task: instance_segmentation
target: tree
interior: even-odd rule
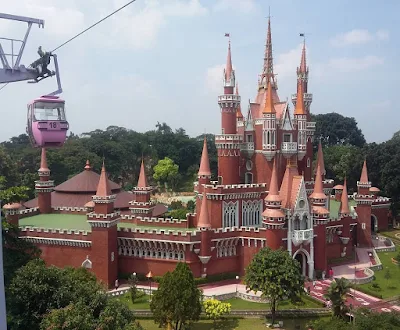
[[[251,262],[247,267],[244,281],[248,290],[256,292],[260,291],[263,297],[268,299],[271,307],[272,323],[275,322],[276,309],[279,302],[285,299],[297,299],[304,291],[304,279],[300,271],[300,264],[288,254],[288,252],[281,249],[277,250],[273,250],[269,248],[263,248],[254,256]]]
[[[219,319],[225,315],[229,314],[231,311],[231,304],[229,303],[224,303],[216,299],[208,299],[203,302],[203,305],[204,311],[208,318],[212,319],[214,322],[214,326],[215,328],[215,323],[217,319]]]
[[[189,322],[199,320],[202,307],[202,296],[201,292],[197,287],[192,273],[189,267],[186,263],[178,263],[174,272],[167,272],[161,279],[157,290],[154,294],[151,302],[150,307],[154,317],[154,321],[161,326],[172,325],[176,330],[181,329]]]
[[[321,138],[324,146],[329,145],[329,146],[338,145],[344,145],[349,144],[358,147],[362,147],[366,144],[365,138],[361,130],[358,128],[356,120],[352,117],[345,117],[337,113],[329,113],[325,114],[312,115],[312,120],[316,122],[316,129],[315,136],[317,137],[314,142],[315,151],[318,146],[319,138]]]
[[[387,281],[388,283],[391,277],[392,277],[390,271],[390,270],[388,267],[385,272],[384,277]]]
[[[380,312],[374,312],[369,309],[365,308],[361,308],[357,310],[355,317],[356,329],[359,330],[373,330],[380,329],[391,330],[395,330],[400,328],[400,313],[392,310],[390,313]]]
[[[130,286],[129,291],[129,295],[133,304],[134,304],[136,300],[139,296],[140,292],[137,287],[137,278],[135,275],[131,275],[129,278],[129,282]]]
[[[69,267],[62,269],[52,266],[47,268],[43,260],[36,259],[17,270],[9,287],[7,299],[10,328],[17,330],[27,329],[38,330],[43,319],[42,329],[58,329],[57,322],[68,321],[71,326],[77,322],[81,322],[89,328],[93,318],[97,323],[91,329],[124,329],[127,325],[132,330],[133,314],[126,306],[110,300],[103,288],[97,281],[94,275],[83,268],[74,269]],[[51,310],[57,310],[48,314]],[[89,310],[92,316],[88,315]],[[80,308],[85,305],[85,309]]]
[[[349,293],[351,288],[351,283],[347,279],[343,278],[336,278],[331,284],[325,297],[331,301],[332,305],[332,312],[334,316],[344,318],[344,317],[348,310],[347,306],[345,304],[347,294]]]
[[[178,177],[179,165],[175,164],[173,160],[167,157],[163,158],[165,159],[160,160],[156,166],[154,166],[154,172],[153,176],[155,180],[162,183],[166,183],[170,184],[172,189],[174,189],[176,185],[176,180]]]
[[[317,330],[350,330],[354,328],[347,322],[342,319],[337,317],[334,317],[330,319],[320,319],[313,321],[308,325],[308,329]]]

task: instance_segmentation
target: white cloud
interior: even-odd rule
[[[375,33],[372,33],[365,29],[355,29],[348,32],[335,36],[330,42],[332,46],[337,47],[342,47],[352,45],[358,45],[367,43],[376,40],[389,40],[389,32],[385,30],[379,30]]]
[[[256,6],[254,0],[219,0],[214,4],[213,9],[214,11],[218,12],[223,11],[234,10],[243,13],[249,13],[255,10]]]
[[[348,58],[350,57],[335,58],[330,60],[327,65],[332,69],[337,70],[343,72],[353,72],[365,70],[372,67],[384,64],[384,59],[373,55],[368,55],[360,58]]]
[[[193,17],[207,14],[207,8],[203,7],[199,0],[148,0],[144,2],[144,7],[138,10],[137,7],[124,11],[119,12],[118,15],[112,18],[112,27],[110,36],[106,42],[109,47],[127,46],[127,45],[135,49],[148,49],[154,46],[158,35],[161,29],[166,23],[170,17]],[[103,37],[100,42],[104,42]]]
[[[220,64],[214,66],[207,69],[206,75],[206,79],[205,83],[208,90],[213,93],[220,93],[222,92],[223,84],[223,74],[225,66],[225,64]]]
[[[274,70],[278,75],[278,79],[280,80],[285,78],[290,77],[296,74],[296,68],[300,65],[302,46],[304,45],[299,44],[296,48],[292,49],[285,53],[279,54],[276,57],[275,65],[274,66]],[[309,56],[309,51],[307,48],[307,56]]]

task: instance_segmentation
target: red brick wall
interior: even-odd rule
[[[47,265],[53,265],[62,268],[66,266],[80,267],[85,260],[88,254],[90,259],[91,248],[86,248],[66,246],[38,244],[37,246],[42,250],[41,258],[45,261]]]
[[[373,208],[372,210],[372,214],[376,216],[378,221],[378,230],[381,231],[387,230],[389,226],[389,222],[388,213],[389,209],[387,208]]]

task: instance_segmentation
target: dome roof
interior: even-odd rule
[[[9,210],[14,209],[19,209],[23,206],[19,203],[7,203],[9,204],[5,204],[3,207],[3,209]]]
[[[55,187],[54,191],[58,192],[81,193],[92,193],[94,196],[96,193],[100,177],[100,175],[90,170],[85,170],[80,173],[76,175],[68,180]],[[121,189],[120,185],[109,180],[109,186],[113,193]]]

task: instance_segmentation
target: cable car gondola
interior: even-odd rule
[[[43,62],[39,60],[32,64],[32,67],[39,69],[42,74],[40,78],[32,82],[34,83],[53,75],[56,75],[58,86],[58,90],[50,94],[39,97],[28,104],[27,123],[27,132],[33,147],[37,148],[62,147],[65,142],[69,125],[66,119],[65,110],[65,101],[55,95],[62,93],[62,89],[61,84],[58,67],[57,56],[54,54],[46,53],[42,55]],[[47,68],[50,56],[54,58],[56,72],[50,72]],[[41,52],[40,47],[38,52]]]

